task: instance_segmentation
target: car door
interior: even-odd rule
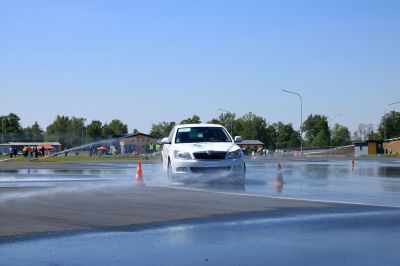
[[[166,143],[163,144],[162,154],[163,162],[163,169],[166,170],[168,165],[168,161],[169,151],[173,145],[173,140],[175,133],[176,128],[174,127],[171,131],[168,137],[168,144]]]

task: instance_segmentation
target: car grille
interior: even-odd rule
[[[191,167],[190,169],[192,173],[214,173],[230,171],[231,167],[227,166],[229,167]]]
[[[193,154],[194,158],[200,160],[222,160],[226,159],[226,152],[214,152],[210,153],[204,152],[198,152]]]

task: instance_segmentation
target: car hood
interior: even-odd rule
[[[223,151],[225,152],[234,151],[241,148],[240,147],[234,143],[212,143],[206,142],[204,143],[194,143],[176,144],[175,147],[177,149],[184,152],[188,152],[193,153],[193,152],[212,151]]]

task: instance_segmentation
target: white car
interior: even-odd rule
[[[162,140],[163,145],[162,154],[163,168],[164,172],[168,173],[169,178],[175,180],[179,179],[182,180],[206,181],[204,182],[221,180],[233,183],[244,183],[246,170],[244,155],[240,147],[235,143],[243,141],[239,135],[233,140],[231,136],[223,126],[212,124],[185,124],[175,126],[168,137]]]

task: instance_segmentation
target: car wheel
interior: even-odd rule
[[[246,175],[246,164],[244,164],[243,167],[243,173],[239,176],[238,183],[243,184],[245,183]]]
[[[173,179],[173,175],[171,162],[169,158],[168,160],[167,173],[169,179],[171,180]]]

